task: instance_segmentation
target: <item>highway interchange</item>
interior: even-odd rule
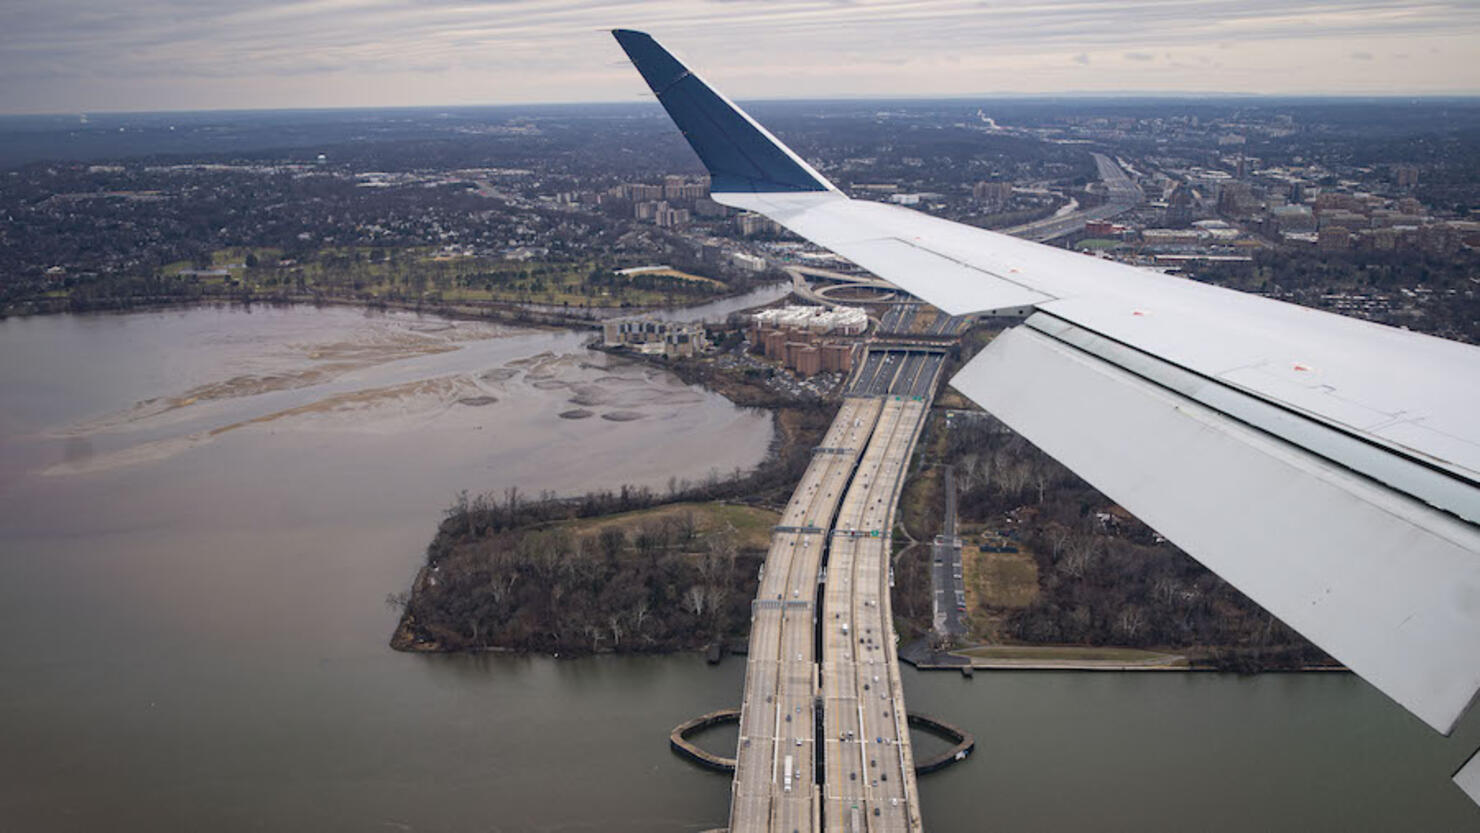
[[[1145,198],[1142,190],[1115,161],[1105,154],[1092,153],[1099,175],[1105,187],[1107,200],[1104,204],[1095,207],[1048,218],[1008,229],[1004,233],[1039,242],[1055,239],[1083,229],[1088,221],[1111,218],[1141,204]]]

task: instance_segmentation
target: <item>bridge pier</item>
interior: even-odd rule
[[[740,709],[720,709],[678,724],[670,733],[670,748],[676,754],[703,768],[733,774],[737,760],[716,755],[700,748],[689,740],[690,736],[719,725],[739,722],[741,714]],[[972,734],[960,728],[924,715],[907,713],[908,725],[949,740],[955,744],[952,748],[924,761],[917,761],[913,770],[918,775],[937,771],[967,758],[974,749],[975,740]]]

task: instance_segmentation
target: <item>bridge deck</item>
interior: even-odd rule
[[[774,532],[752,618],[749,656],[742,705],[729,829],[734,833],[754,831],[919,831],[921,827],[908,727],[897,663],[889,599],[889,552],[893,512],[941,363],[921,353],[885,369],[844,402],[821,445],[834,453],[815,454]],[[819,617],[818,584],[825,559],[828,571]],[[817,746],[817,726],[823,726],[821,768]],[[816,654],[818,625],[822,627],[823,656]]]

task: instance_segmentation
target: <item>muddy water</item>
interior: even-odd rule
[[[723,820],[725,789],[669,759],[662,741],[673,715],[724,704],[739,687],[734,668],[673,681],[696,661],[607,659],[582,662],[398,656],[384,647],[395,618],[383,598],[407,587],[442,510],[460,489],[570,492],[628,482],[663,487],[670,476],[696,479],[757,464],[772,437],[769,419],[648,368],[582,349],[583,334],[538,332],[348,311],[200,309],[141,315],[43,318],[0,322],[0,631],[0,830],[398,829],[545,829],[592,829],[580,796],[598,797],[637,829],[679,829],[692,819]],[[631,748],[648,752],[607,776],[600,767]]]
[[[399,655],[384,647],[395,618],[382,599],[406,587],[441,510],[459,489],[574,490],[624,481],[656,484],[754,464],[771,436],[767,421],[663,375],[580,349],[581,337],[343,311],[197,311],[0,321],[0,688],[0,830],[698,831],[725,823],[730,782],[677,761],[665,747],[668,728],[693,715],[736,704],[744,669],[738,661],[710,667],[694,656],[579,659]],[[980,673],[974,678],[905,672],[910,706],[973,730],[980,744],[972,761],[920,781],[927,829],[939,832],[1073,830],[1473,830],[1480,816],[1447,779],[1480,740],[1480,721],[1472,715],[1451,740],[1440,739],[1362,682],[1346,675],[1264,675]]]

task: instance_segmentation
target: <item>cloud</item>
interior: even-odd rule
[[[1355,51],[1349,54],[1352,59],[1366,61],[1371,61],[1374,57],[1372,53],[1365,51]]]
[[[118,108],[233,106],[329,106],[339,103],[493,103],[516,100],[632,99],[642,88],[603,29],[618,25],[647,29],[694,60],[702,72],[734,80],[723,86],[738,96],[961,93],[986,79],[1024,90],[1083,89],[1084,75],[1074,70],[1096,54],[1124,59],[1097,63],[1094,81],[1108,90],[1146,84],[1153,57],[1174,49],[1179,63],[1211,65],[1212,54],[1237,73],[1185,72],[1166,82],[1207,91],[1235,83],[1248,92],[1337,91],[1359,87],[1392,91],[1457,90],[1480,86],[1480,3],[1465,0],[1032,0],[548,0],[52,0],[0,3],[0,78],[43,79],[34,85],[0,85],[0,111]],[[1370,77],[1354,72],[1349,61],[1366,53]],[[1399,62],[1394,53],[1422,56],[1432,46],[1432,57]],[[271,80],[303,78],[296,87]]]

